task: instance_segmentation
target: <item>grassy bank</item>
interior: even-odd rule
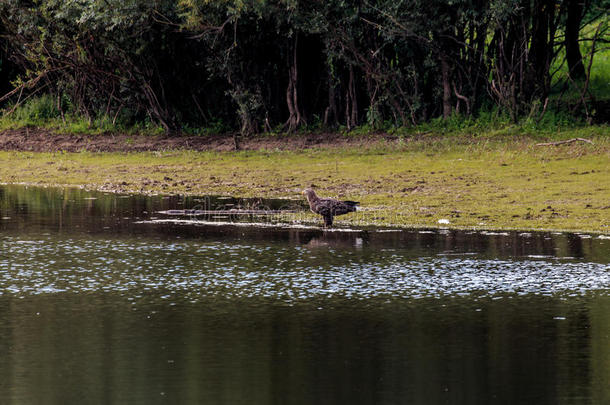
[[[118,192],[171,193],[301,198],[299,191],[312,184],[321,195],[360,200],[364,210],[338,219],[337,224],[392,225],[415,227],[438,227],[440,219],[449,219],[451,228],[566,230],[610,233],[610,140],[606,127],[592,138],[595,144],[576,142],[558,146],[535,146],[539,140],[523,136],[517,141],[489,138],[471,139],[439,137],[414,141],[397,140],[372,142],[366,146],[282,151],[203,152],[181,151],[127,153],[66,153],[0,152],[0,182],[79,186]]]

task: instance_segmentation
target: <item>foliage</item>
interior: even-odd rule
[[[0,99],[7,114],[26,113],[30,97],[46,93],[63,121],[67,113],[80,116],[91,125],[102,117],[112,125],[152,122],[170,132],[201,127],[223,128],[246,136],[254,132],[291,131],[303,126],[344,127],[349,131],[362,125],[371,130],[442,122],[450,126],[470,122],[494,107],[514,123],[528,122],[538,126],[554,116],[582,115],[584,121],[607,121],[598,112],[608,103],[593,94],[590,87],[603,86],[598,66],[586,71],[591,56],[607,47],[608,23],[603,14],[608,0],[595,0],[583,3],[578,0],[364,0],[360,1],[236,0],[103,0],[81,1],[37,0],[2,0],[0,8],[0,88],[9,93]],[[577,96],[563,98],[567,88]]]

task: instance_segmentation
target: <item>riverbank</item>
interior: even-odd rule
[[[142,134],[111,133],[103,134],[80,134],[58,133],[48,129],[44,129],[25,127],[0,131],[0,150],[43,152],[135,152],[180,150],[230,152],[235,150],[235,141],[231,135],[187,136],[189,135],[174,136]],[[300,150],[312,148],[319,148],[323,149],[349,147],[365,147],[382,142],[388,142],[397,141],[400,137],[396,135],[382,134],[371,134],[352,136],[347,136],[339,132],[327,132],[309,133],[305,132],[288,135],[261,135],[240,140],[240,149],[245,150]]]
[[[575,142],[554,146],[538,146],[542,139],[525,136],[509,141],[505,138],[424,136],[406,139],[384,135],[352,138],[338,135],[343,141],[337,142],[312,135],[300,135],[299,141],[276,138],[254,150],[230,152],[230,138],[224,137],[214,148],[200,140],[199,147],[186,143],[186,139],[162,141],[175,142],[173,146],[135,149],[112,143],[112,137],[104,136],[97,141],[112,146],[102,153],[93,148],[39,148],[34,152],[2,144],[5,151],[0,152],[0,183],[73,186],[115,192],[205,195],[210,194],[269,197],[302,198],[299,192],[306,186],[314,186],[320,195],[359,200],[364,210],[337,219],[337,225],[390,225],[406,227],[443,227],[469,229],[563,230],[610,233],[610,139],[606,128],[601,132],[588,134],[593,143]],[[75,144],[87,144],[95,141],[95,137],[83,137]],[[59,142],[60,135],[47,142],[51,146]],[[135,140],[125,145],[140,145]],[[4,132],[0,139],[10,139]],[[574,134],[566,133],[564,139]]]

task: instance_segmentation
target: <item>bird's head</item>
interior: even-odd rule
[[[301,194],[306,196],[308,200],[312,198],[316,197],[316,195],[313,189],[309,188],[305,188],[301,193]]]

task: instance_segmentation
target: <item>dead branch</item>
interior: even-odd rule
[[[546,143],[539,143],[535,145],[538,146],[555,146],[572,143],[578,141],[587,143],[592,144],[594,144],[591,140],[583,138],[572,138],[572,139]]]
[[[23,86],[21,89],[19,93],[19,97],[17,101],[10,110],[3,115],[7,116],[11,115],[14,112],[24,103],[29,99],[34,96],[34,95],[48,86],[46,83],[41,86],[36,88],[29,94],[24,98],[22,99]]]
[[[465,103],[467,111],[467,114],[469,117],[470,113],[470,101],[467,97],[462,95],[459,93],[458,92],[454,81],[453,83],[452,83],[455,96],[460,100],[461,100]]]
[[[299,211],[293,210],[275,210],[253,209],[233,209],[217,210],[181,209],[174,209],[172,210],[158,211],[155,213],[159,214],[175,216],[183,216],[216,215],[273,215],[289,213],[296,213]]]
[[[543,118],[547,110],[549,99],[549,97],[546,97],[543,107],[542,111],[536,120],[536,124],[539,124]]]
[[[593,65],[593,60],[595,53],[596,42],[599,36],[600,29],[602,25],[602,23],[600,23],[597,27],[591,46],[590,56],[589,63],[587,68],[586,79],[581,96],[582,99],[588,90],[588,87],[590,82],[592,63]]]
[[[21,84],[11,91],[0,97],[0,102],[1,102],[11,97],[17,93],[21,95],[24,89],[32,88],[51,71],[44,71],[37,76]]]

